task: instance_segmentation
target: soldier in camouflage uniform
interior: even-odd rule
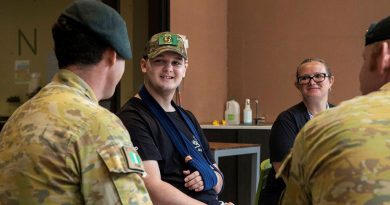
[[[288,158],[284,161],[278,174],[282,175],[286,182],[286,189],[281,204],[285,205],[292,204],[303,205],[307,204],[336,205],[355,205],[364,204],[371,205],[390,204],[390,60],[390,16],[376,24],[372,25],[366,35],[366,46],[363,53],[364,63],[360,72],[360,89],[364,95],[342,103],[336,108],[320,114],[304,126],[296,138],[293,149]]]
[[[125,59],[131,59],[131,51],[125,22],[115,10],[98,1],[85,0],[74,2],[61,14],[52,30],[55,44],[55,50],[60,69],[51,82],[46,86],[34,97],[19,108],[10,118],[0,134],[0,204],[143,204],[152,204],[142,178],[144,171],[143,165],[130,140],[130,136],[119,119],[113,114],[98,104],[99,100],[111,97],[124,71]]]

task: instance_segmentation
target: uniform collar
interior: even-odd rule
[[[54,76],[53,81],[58,83],[63,84],[79,91],[88,98],[92,101],[98,103],[98,101],[91,87],[81,78],[73,72],[69,70],[65,69],[62,69]]]
[[[390,82],[389,82],[385,84],[379,89],[385,91],[390,91]]]

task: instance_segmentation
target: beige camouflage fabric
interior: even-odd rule
[[[54,204],[58,205],[89,204],[131,204],[136,205],[152,204],[150,198],[142,180],[143,168],[142,164],[132,161],[130,156],[139,157],[132,144],[128,133],[118,118],[107,110],[99,105],[90,87],[78,76],[67,70],[61,70],[54,78],[52,82],[45,87],[32,99],[19,108],[11,117],[4,127],[0,135],[0,204],[4,205],[15,204]]]
[[[286,181],[286,189],[281,204],[286,205],[304,205],[308,204],[323,205],[377,205],[390,204],[390,82],[377,91],[366,96],[361,96],[342,103],[337,107],[322,113],[307,123],[296,138],[290,158],[285,160],[279,173],[288,174],[283,176]]]

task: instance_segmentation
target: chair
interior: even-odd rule
[[[260,165],[260,174],[258,186],[257,190],[256,195],[255,205],[257,205],[259,201],[260,197],[260,193],[263,188],[264,190],[265,184],[265,182],[267,178],[269,172],[272,167],[271,163],[270,162],[270,158],[263,160]]]

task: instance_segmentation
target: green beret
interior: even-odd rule
[[[365,36],[365,44],[366,46],[373,43],[380,41],[384,41],[385,40],[390,39],[390,16],[388,17],[383,19],[377,23],[375,23],[371,24]]]
[[[169,32],[161,32],[163,33],[158,33],[152,36],[150,40],[146,44],[144,52],[144,56],[146,56],[149,58],[154,58],[160,54],[167,51],[171,51],[180,54],[183,58],[188,59],[187,52],[188,43],[184,36],[177,34]]]
[[[62,14],[80,23],[90,29],[104,40],[111,46],[112,46],[121,57],[125,59],[131,59],[132,57],[131,48],[128,36],[126,24],[124,20],[119,13],[112,8],[105,4],[99,1],[93,0],[75,0],[69,7],[64,10]]]

